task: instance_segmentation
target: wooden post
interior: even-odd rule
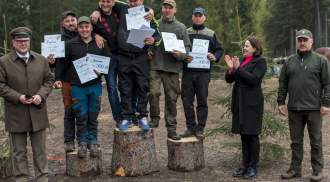
[[[156,156],[156,152],[154,140],[154,134],[152,128],[149,132],[145,133],[137,126],[134,126],[126,132],[120,131],[118,128],[114,129],[114,139],[113,148],[111,169],[113,174],[117,176],[139,176],[152,173],[159,171],[158,161]]]
[[[180,140],[175,140],[169,139],[167,140],[168,152],[168,168],[175,171],[192,171],[199,170],[205,167],[204,153],[203,146],[203,140],[199,140],[195,137],[185,137],[187,138],[183,138]]]
[[[101,174],[102,172],[102,153],[100,147],[98,150],[98,157],[94,158],[90,156],[88,152],[86,158],[79,158],[77,152],[78,151],[70,152],[66,153],[66,172],[68,176],[78,177],[83,176],[96,176]]]

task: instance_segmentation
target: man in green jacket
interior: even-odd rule
[[[151,62],[150,81],[150,93],[149,97],[150,107],[150,115],[151,121],[150,123],[151,127],[158,127],[159,122],[160,118],[159,99],[161,93],[160,89],[162,84],[163,84],[165,96],[165,120],[168,134],[168,138],[179,140],[180,138],[176,131],[176,127],[177,123],[176,118],[177,113],[176,106],[177,99],[180,94],[179,73],[182,69],[182,63],[187,59],[187,55],[179,51],[175,50],[171,52],[165,52],[164,44],[162,42],[156,49],[155,54]],[[176,2],[173,0],[164,0],[162,8],[162,12],[163,16],[159,21],[159,32],[165,32],[172,33],[176,34],[177,38],[184,41],[186,52],[190,52],[191,45],[187,31],[185,25],[181,23],[175,19],[176,7]]]
[[[286,173],[281,175],[281,179],[289,179],[297,177],[301,177],[301,166],[303,158],[303,141],[305,124],[307,124],[311,147],[311,161],[313,172],[311,177],[311,181],[322,181],[322,170],[324,165],[322,149],[322,116],[328,114],[330,110],[330,87],[329,64],[325,58],[312,51],[313,39],[312,33],[309,30],[303,29],[296,33],[297,49],[297,54],[290,56],[284,64],[280,74],[279,83],[278,97],[277,99],[279,112],[282,114],[288,114],[291,143],[292,157],[290,169]],[[289,97],[287,107],[285,104],[287,93]]]

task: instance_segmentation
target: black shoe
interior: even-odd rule
[[[296,172],[295,170],[291,169],[290,168],[287,172],[281,175],[281,179],[287,179],[300,178],[301,176],[301,172]]]
[[[90,144],[89,151],[90,149],[90,156],[94,158],[98,157],[98,145],[96,144]]]
[[[149,123],[149,127],[152,128],[158,128],[159,124],[159,122],[150,121]]]
[[[180,134],[179,136],[175,131],[171,132],[168,132],[168,138],[172,139],[173,140],[180,140],[181,138]]]
[[[195,132],[192,131],[188,129],[189,130],[187,130],[182,134],[179,136],[184,137],[191,137],[195,135]]]
[[[197,131],[195,134],[195,135],[198,140],[202,140],[206,137],[205,136],[203,131]]]
[[[79,143],[78,150],[78,157],[81,158],[85,158],[87,155],[87,144],[85,143],[81,143],[80,145]]]
[[[234,177],[243,177],[244,173],[245,174],[247,170],[246,168],[239,168],[235,170],[232,175]]]
[[[311,177],[310,180],[312,182],[317,182],[322,181],[323,177],[323,176],[322,172],[313,172]]]
[[[246,172],[243,176],[244,179],[249,179],[253,178],[257,176],[257,170],[255,168],[249,167]]]
[[[68,141],[70,142],[65,142],[64,144],[64,148],[65,152],[73,152],[75,149],[75,145],[74,141]]]

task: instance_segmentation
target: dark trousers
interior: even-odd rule
[[[146,117],[148,116],[147,103],[148,103],[149,77],[149,62],[147,54],[143,54],[135,57],[120,55],[118,56],[119,60],[119,64],[118,68],[119,72],[119,88],[121,99],[122,114],[122,118],[126,120],[130,120],[134,117],[135,113],[133,106],[133,99],[136,100],[137,98],[137,106],[136,110],[139,114],[139,118]],[[135,91],[136,93],[135,98],[133,97]]]
[[[64,107],[64,142],[72,142],[75,140],[76,130],[75,126],[76,122],[74,114],[72,107],[71,85],[70,83],[69,83],[65,82],[63,83],[62,92]]]
[[[186,120],[187,129],[191,131],[203,131],[205,127],[207,119],[208,113],[208,105],[207,101],[208,97],[208,89],[210,78],[210,72],[184,72],[182,78],[182,92],[181,96],[183,104]],[[196,115],[195,112],[194,103],[195,95],[197,100]],[[197,115],[197,120],[195,119]]]
[[[79,144],[86,143],[97,144],[97,139],[98,123],[97,119],[100,109],[102,89],[102,84],[95,84],[93,85],[84,87],[76,86],[72,86],[72,95],[74,103],[73,107],[77,120],[76,125],[77,123],[77,137]]]
[[[252,167],[252,168],[256,169],[259,161],[260,145],[259,136],[257,135],[247,135],[241,134],[242,150],[242,164],[244,168]]]
[[[320,172],[324,166],[324,162],[322,148],[322,121],[320,111],[289,111],[289,124],[291,143],[292,156],[291,165],[291,169],[301,173],[301,166],[303,158],[303,151],[304,131],[306,124],[307,126],[311,148],[311,162],[312,168],[314,172]]]

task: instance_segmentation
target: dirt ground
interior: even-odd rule
[[[96,177],[73,178],[65,176],[65,156],[63,148],[63,107],[60,90],[54,90],[48,100],[48,104],[49,116],[52,126],[48,133],[48,139],[47,143],[49,159],[49,163],[50,181],[62,182],[82,182],[86,181],[93,182],[104,181],[119,182],[123,181],[146,182],[198,182],[203,181],[207,182],[212,181],[220,182],[241,181],[238,179],[231,177],[232,170],[238,165],[236,153],[240,151],[233,151],[232,148],[225,147],[226,143],[235,141],[239,142],[238,136],[232,137],[222,135],[212,136],[205,139],[204,144],[205,159],[206,167],[200,171],[192,172],[178,172],[172,171],[167,168],[167,159],[166,130],[163,117],[164,99],[162,95],[161,100],[161,106],[162,110],[161,115],[162,119],[159,128],[156,129],[155,136],[157,155],[160,166],[160,171],[156,173],[149,175],[137,177],[113,177],[110,172],[113,135],[113,131],[115,124],[112,119],[111,112],[107,98],[107,93],[104,87],[103,93],[102,108],[99,118],[99,142],[101,146],[103,155],[103,175]],[[210,82],[209,91],[209,112],[207,128],[213,128],[221,125],[220,114],[224,111],[221,107],[213,105],[215,98],[218,96],[230,93],[230,90],[225,82],[220,80],[215,80]],[[252,181],[272,182],[279,181],[284,181],[279,178],[281,173],[285,172],[289,165],[290,157],[285,158],[287,159],[275,161],[270,165],[259,168],[258,177]],[[326,177],[323,181],[330,181],[329,175],[330,171],[330,117],[325,117],[324,121],[323,136],[325,164],[324,173]],[[303,164],[303,178],[287,181],[308,181],[311,174],[311,170],[309,152],[310,150],[308,137],[306,134],[305,141],[305,156]],[[177,121],[178,119],[178,130],[181,134],[185,129],[185,120],[181,100],[179,97],[177,106],[178,112]],[[276,88],[277,81],[274,79],[267,82],[268,86]],[[289,145],[289,139],[282,142],[288,149]],[[6,182],[12,180],[5,180]]]

